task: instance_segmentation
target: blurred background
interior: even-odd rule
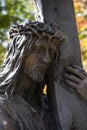
[[[86,71],[87,71],[87,0],[74,0],[74,5],[75,9],[76,19],[77,24],[78,32],[80,43],[81,49],[82,59],[83,65]]]
[[[1,66],[5,56],[6,48],[9,42],[10,42],[9,35],[9,30],[10,26],[14,24],[23,22],[24,21],[28,21],[29,18],[31,21],[34,20],[34,5],[33,0],[25,0],[27,1],[21,0],[0,0],[0,68]],[[87,0],[74,0],[74,4],[76,19],[78,31],[78,37],[79,35],[81,49],[82,59],[83,65],[86,71],[87,71]]]

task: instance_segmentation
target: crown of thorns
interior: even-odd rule
[[[47,37],[49,39],[55,39],[60,41],[60,42],[64,40],[65,38],[63,33],[61,32],[59,27],[57,26],[51,25],[53,24],[48,24],[40,22],[34,21],[36,22],[28,22],[24,24],[15,25],[11,27],[9,34],[10,34],[10,38],[14,38],[13,37],[18,34],[21,35],[34,35],[40,38],[45,37]]]

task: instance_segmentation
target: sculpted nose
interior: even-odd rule
[[[49,51],[46,51],[44,55],[42,60],[43,60],[44,63],[50,63],[51,61],[50,54],[49,56]]]

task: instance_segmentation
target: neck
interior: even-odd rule
[[[29,78],[23,73],[22,72],[19,76],[18,83],[17,81],[17,86],[14,93],[20,96],[26,100],[29,100],[34,92],[34,91],[36,87],[35,83],[36,85],[36,83]]]

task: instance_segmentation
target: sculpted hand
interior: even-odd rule
[[[87,100],[87,74],[84,69],[79,67],[75,65],[70,65],[65,68],[64,77],[65,82],[74,89],[81,95],[83,99]]]

